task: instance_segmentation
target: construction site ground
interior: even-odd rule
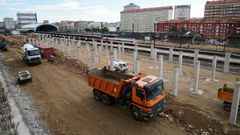
[[[56,135],[101,134],[137,134],[142,135],[149,134],[178,135],[195,134],[230,134],[228,135],[240,134],[240,129],[236,127],[231,127],[227,124],[229,113],[223,110],[222,102],[217,99],[217,90],[226,83],[233,88],[237,75],[229,74],[225,74],[218,71],[216,75],[218,82],[211,82],[205,80],[210,77],[210,71],[206,69],[201,69],[200,76],[199,89],[203,92],[201,95],[192,93],[190,89],[192,87],[194,67],[187,65],[183,66],[183,74],[180,78],[180,88],[178,97],[168,96],[166,112],[160,117],[156,117],[144,122],[137,122],[131,117],[131,113],[129,109],[117,105],[109,106],[105,106],[101,103],[94,100],[92,93],[92,88],[87,85],[86,74],[82,72],[80,68],[66,62],[52,64],[43,59],[42,65],[30,66],[22,62],[20,46],[14,45],[8,45],[10,51],[4,52],[5,62],[9,67],[13,75],[17,77],[17,72],[21,70],[29,70],[33,78],[33,82],[21,86],[32,100],[34,108],[39,112],[39,117],[51,134]],[[165,85],[167,92],[171,93],[173,76],[173,69],[177,67],[177,64],[171,63],[164,61],[164,79],[167,81]],[[153,68],[154,61],[147,57],[141,56],[141,71],[157,75],[157,69]],[[129,63],[130,72],[132,69],[132,54],[123,55],[123,59]],[[86,50],[82,50],[81,59],[88,64],[90,60],[86,57]],[[104,55],[103,62],[99,67],[103,67],[107,62],[106,58]]]

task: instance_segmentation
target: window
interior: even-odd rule
[[[136,90],[136,96],[140,98],[141,98],[142,95],[145,95],[143,90],[137,89]]]

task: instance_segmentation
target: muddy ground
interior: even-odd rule
[[[161,117],[157,117],[145,122],[138,122],[132,119],[130,110],[116,105],[108,107],[94,100],[92,94],[92,88],[87,85],[86,79],[86,75],[81,72],[80,69],[68,64],[52,64],[44,60],[41,65],[33,66],[27,66],[21,59],[21,51],[19,46],[9,46],[9,51],[4,53],[5,62],[9,67],[15,77],[19,70],[29,70],[33,77],[33,82],[21,86],[32,100],[33,104],[33,109],[36,109],[40,115],[39,119],[46,123],[47,127],[53,135],[59,135],[64,134],[68,135],[89,134],[144,134],[161,134],[168,135],[183,134],[238,134],[240,133],[239,128],[232,128],[227,125],[227,122],[229,113],[223,110],[221,102],[216,99],[217,88],[222,86],[222,83],[227,82],[234,82],[235,75],[224,75],[227,80],[221,79],[222,73],[217,73],[217,76],[220,82],[213,84],[205,81],[210,72],[202,68],[205,73],[201,78],[200,86],[204,93],[203,95],[194,95],[188,90],[191,86],[190,82],[192,81],[193,71],[192,67],[185,66],[184,76],[180,81],[181,90],[177,98],[169,96],[166,111]],[[170,72],[176,65],[170,63],[166,63],[165,77],[170,81],[166,85],[167,92],[171,92],[171,85],[170,85],[172,73]],[[143,67],[141,71],[156,74],[157,71],[153,69],[149,66],[153,63],[146,58],[142,58]],[[124,56],[124,59],[131,62],[131,55]]]

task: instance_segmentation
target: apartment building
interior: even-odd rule
[[[138,6],[134,6],[131,8],[126,8],[126,5],[124,9],[121,13],[120,11],[121,16],[120,27],[120,31],[129,32],[136,32],[140,33],[147,32],[154,32],[154,23],[160,20],[164,21],[173,19],[172,18],[173,8],[172,6],[162,7],[145,8],[141,8]],[[130,5],[132,5],[131,2]]]

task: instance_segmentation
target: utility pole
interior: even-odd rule
[[[154,23],[154,49],[156,46],[156,23]]]
[[[135,38],[134,33],[134,23],[132,23],[132,34],[133,38]]]

